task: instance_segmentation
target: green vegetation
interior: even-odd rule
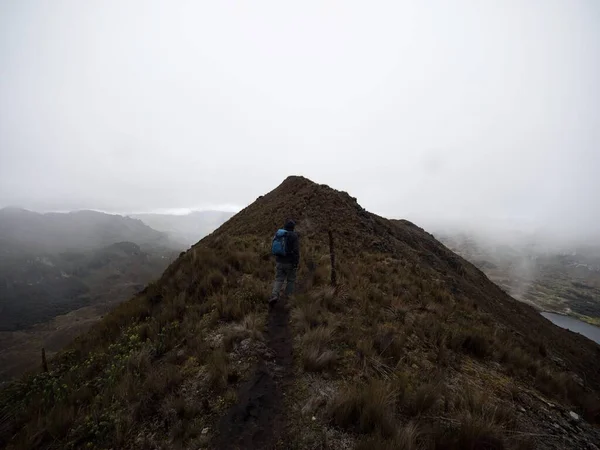
[[[30,375],[4,389],[1,393],[2,417],[11,419],[2,421],[0,429],[0,443],[6,446],[8,437],[16,433],[11,445],[21,448],[45,447],[53,442],[61,442],[61,448],[123,448],[126,444],[144,448],[145,443],[132,440],[141,432],[147,433],[156,421],[163,423],[167,432],[160,439],[176,442],[201,442],[201,430],[236,398],[231,388],[248,374],[256,358],[252,351],[240,357],[241,361],[232,362],[230,352],[244,339],[261,342],[264,325],[264,299],[268,291],[267,282],[244,274],[243,268],[249,269],[249,259],[255,264],[270,265],[250,252],[237,253],[232,250],[228,263],[219,258],[225,248],[214,250],[199,246],[185,254],[167,271],[173,276],[150,285],[140,294],[128,302],[122,304],[51,362],[49,372]],[[234,308],[223,308],[225,288]],[[230,241],[229,248],[239,248],[239,243]],[[184,280],[187,288],[179,292],[178,287]],[[43,419],[30,421],[35,416]]]
[[[466,236],[460,233],[442,233],[441,240],[452,249],[473,263],[483,271],[496,283],[517,299],[534,305],[541,309],[569,315],[594,325],[600,326],[600,249],[592,244],[578,247],[574,246],[566,247],[561,250],[550,250],[539,244],[533,235],[526,241],[523,236],[515,237],[514,243],[505,237],[506,245],[489,244],[484,237]]]
[[[343,285],[339,289],[314,287],[311,293],[298,295],[293,299],[292,328],[297,334],[296,343],[300,361],[295,375],[300,379],[312,377],[319,352],[332,352],[327,356],[337,364],[325,374],[325,382],[337,390],[315,413],[324,423],[360,435],[358,448],[430,448],[435,449],[496,448],[529,448],[531,440],[515,412],[516,404],[527,405],[531,399],[515,401],[514,392],[525,392],[532,388],[548,399],[568,405],[586,415],[589,421],[597,421],[599,400],[578,384],[573,376],[557,367],[548,356],[550,343],[539,342],[532,331],[530,336],[518,335],[508,326],[498,321],[463,294],[451,295],[430,269],[422,266],[416,268],[404,260],[396,260],[385,255],[363,254],[346,265],[339,259]],[[326,264],[326,259],[315,254],[314,259]]]
[[[568,424],[564,414],[572,409],[591,423],[600,423],[600,360],[597,345],[552,326],[531,308],[510,298],[472,265],[453,254],[424,231],[407,222],[393,223],[365,212],[349,195],[294,177],[250,206],[176,260],[157,281],[131,300],[118,306],[90,331],[49,363],[49,373],[33,373],[0,392],[0,444],[9,448],[213,448],[221,420],[235,403],[244,411],[243,385],[257,373],[269,374],[275,382],[264,386],[278,392],[282,405],[266,405],[279,415],[267,423],[274,426],[273,448],[306,450],[316,448],[447,449],[527,449],[553,438],[552,423]],[[279,225],[271,211],[283,211],[298,220],[303,252],[297,293],[277,308],[289,308],[289,327],[293,358],[289,372],[280,376],[269,338],[274,312],[269,317],[266,303],[274,271],[269,255],[270,234]],[[598,437],[598,432],[582,420],[568,437],[569,448],[581,448]],[[328,231],[335,222],[337,286],[331,288]]]

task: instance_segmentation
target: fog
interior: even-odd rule
[[[406,218],[432,228],[448,225],[544,229],[548,234],[580,239],[598,235],[600,179],[600,4],[596,1],[558,1],[305,2],[5,1],[0,1],[0,206],[15,205],[38,210],[65,210],[87,208],[117,212],[177,211],[242,207],[278,185],[288,174],[299,174],[353,194],[365,208],[385,216]]]

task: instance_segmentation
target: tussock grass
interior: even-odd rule
[[[481,333],[477,332],[472,332],[474,333],[467,334],[464,338],[461,345],[462,350],[467,353],[479,358],[484,358],[490,355],[491,351],[490,343],[487,337]]]
[[[338,358],[336,352],[328,348],[332,342],[333,336],[333,329],[329,327],[320,326],[316,328],[310,329],[300,338],[301,353],[301,359],[304,370],[314,372],[318,372],[331,369],[335,366]]]
[[[224,295],[225,294],[219,294],[212,297],[212,300],[215,304],[219,319],[226,321],[238,321],[245,317],[251,310],[251,306],[245,302],[243,298]]]
[[[391,360],[393,364],[399,361],[405,353],[405,346],[406,336],[398,331],[395,327],[382,325],[377,328],[372,344],[375,351],[382,358]]]
[[[396,393],[390,384],[380,380],[372,379],[366,384],[356,384],[350,385],[341,390],[331,401],[327,408],[327,414],[332,423],[342,428],[358,431],[360,433],[371,433],[376,431],[387,437],[393,436],[395,431],[394,408],[396,400]]]
[[[293,327],[299,332],[305,332],[326,322],[325,316],[325,312],[318,303],[306,302],[302,302],[291,311],[291,319]]]
[[[337,354],[331,350],[320,350],[316,347],[308,347],[302,351],[302,362],[304,370],[311,372],[318,372],[331,369],[335,366],[338,359]]]
[[[455,257],[429,235],[408,222],[393,223],[367,213],[350,198],[332,190],[295,182],[287,202],[271,194],[185,253],[169,267],[162,278],[108,314],[101,322],[50,363],[50,373],[35,373],[0,391],[0,445],[18,448],[124,448],[137,445],[142,448],[200,448],[198,437],[204,427],[211,427],[227,405],[237,400],[233,387],[240,376],[238,363],[228,354],[242,338],[263,339],[266,302],[274,273],[267,236],[278,223],[272,213],[289,204],[289,213],[302,215],[302,258],[298,280],[299,293],[291,298],[291,323],[300,371],[313,371],[307,378],[323,377],[319,381],[339,389],[320,413],[328,424],[361,441],[358,448],[454,449],[515,447],[515,441],[505,438],[514,425],[511,408],[498,401],[498,392],[512,381],[583,413],[588,420],[598,420],[600,408],[590,375],[581,389],[548,355],[568,355],[574,373],[594,375],[597,354],[586,348],[578,348],[576,338],[558,342],[552,331],[529,328],[535,318],[494,286],[471,265]],[[330,263],[326,230],[335,221],[338,288],[330,287]],[[479,376],[489,389],[483,394],[469,391],[467,379]],[[211,350],[217,330],[224,331],[223,345]],[[154,426],[161,424],[160,433],[147,433]],[[198,395],[191,404],[185,397]]]
[[[234,325],[226,330],[223,341],[224,348],[228,351],[232,350],[235,344],[245,339],[250,338],[259,341],[264,341],[264,333],[263,333],[265,326],[264,318],[255,313],[251,313],[244,317],[244,318],[239,325]]]
[[[211,353],[207,360],[207,365],[206,365],[209,383],[215,390],[221,390],[227,387],[229,372],[229,363],[227,354],[224,348],[219,347]]]
[[[406,403],[406,408],[410,415],[414,416],[418,416],[426,413],[432,409],[442,401],[442,397],[443,391],[441,385],[438,383],[424,383],[416,388],[414,392],[408,397],[408,401]]]

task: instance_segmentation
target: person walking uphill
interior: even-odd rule
[[[294,291],[295,279],[300,257],[299,242],[298,234],[294,231],[296,223],[292,220],[287,220],[283,229],[278,230],[273,239],[272,252],[276,257],[276,276],[271,297],[269,301],[269,306],[273,306],[278,301],[283,284],[287,281],[285,292],[286,296],[291,295]]]

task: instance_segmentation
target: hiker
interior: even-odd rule
[[[287,280],[285,295],[288,296],[292,294],[294,290],[294,286],[300,255],[298,234],[294,231],[296,223],[292,220],[287,220],[283,229],[279,229],[273,239],[272,252],[276,257],[276,276],[271,297],[269,301],[269,306],[273,306],[279,299],[280,293],[284,283]]]

